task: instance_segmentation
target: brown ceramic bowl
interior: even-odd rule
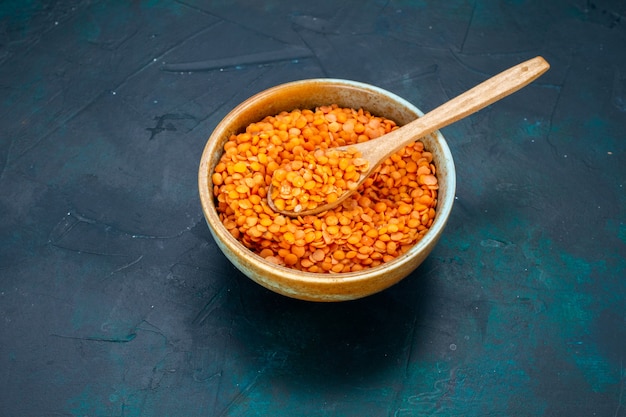
[[[439,186],[436,217],[430,229],[418,243],[403,255],[382,265],[357,272],[343,273],[317,273],[303,272],[273,264],[252,252],[230,234],[219,219],[213,194],[212,173],[222,154],[224,144],[231,135],[243,131],[249,124],[260,120],[269,115],[275,115],[283,111],[310,108],[337,103],[340,107],[363,108],[375,115],[387,117],[403,125],[424,114],[420,110],[395,94],[370,85],[352,81],[333,79],[310,79],[280,85],[261,92],[246,100],[231,111],[217,126],[209,138],[202,155],[199,170],[199,191],[203,211],[211,233],[219,247],[230,261],[244,274],[259,284],[271,290],[289,297],[314,301],[341,301],[361,298],[382,291],[403,279],[418,267],[433,249],[442,234],[454,202],[456,177],[453,159],[446,142],[440,132],[436,132],[422,139],[427,150],[431,151],[437,171]]]

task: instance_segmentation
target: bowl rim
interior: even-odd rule
[[[383,95],[421,117],[425,114],[409,101],[389,91],[373,85],[362,82],[337,78],[312,78],[283,83],[263,90],[251,96],[239,104],[226,114],[216,126],[207,140],[201,157],[198,175],[198,181],[201,203],[205,218],[214,239],[219,246],[226,245],[234,247],[250,256],[250,260],[254,260],[255,266],[268,276],[280,274],[281,279],[295,283],[335,284],[340,281],[345,283],[371,280],[379,276],[382,270],[399,267],[409,262],[418,253],[437,241],[446,224],[454,204],[456,185],[456,172],[452,155],[444,136],[437,130],[431,134],[440,145],[447,170],[447,179],[445,199],[440,199],[438,192],[438,206],[435,219],[426,234],[406,252],[397,258],[377,266],[358,271],[338,273],[331,272],[320,273],[303,271],[272,263],[252,251],[228,231],[219,218],[213,195],[210,160],[213,150],[219,150],[218,143],[222,139],[231,117],[252,107],[259,100],[280,90],[299,85],[312,83],[351,87]]]

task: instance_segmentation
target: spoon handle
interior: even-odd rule
[[[508,69],[488,79],[480,84],[456,97],[408,124],[403,128],[390,133],[384,137],[390,136],[391,142],[387,140],[381,141],[376,145],[373,144],[379,141],[371,141],[363,143],[382,147],[377,150],[371,149],[366,153],[388,153],[383,160],[390,156],[396,151],[420,138],[476,112],[526,86],[548,70],[550,66],[544,58],[538,56]],[[389,147],[389,143],[394,143],[393,147],[382,152],[382,148]],[[393,140],[392,135],[398,131],[398,137]],[[400,131],[409,133],[404,134]]]

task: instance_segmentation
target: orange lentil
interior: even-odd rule
[[[385,242],[387,242],[392,238],[386,233],[382,233],[384,234],[380,234],[378,240]],[[418,224],[422,224],[420,223],[418,222]]]
[[[426,234],[436,215],[438,181],[432,154],[425,150],[422,142],[415,142],[388,158],[354,193],[338,207],[320,215],[292,218],[273,212],[268,206],[266,197],[270,183],[277,194],[274,203],[283,210],[299,206],[303,210],[333,200],[355,184],[362,172],[368,169],[368,163],[349,145],[376,138],[398,127],[390,120],[374,116],[362,109],[346,109],[331,105],[317,108],[283,112],[249,125],[244,132],[230,137],[223,146],[224,153],[211,175],[213,190],[221,220],[232,235],[269,262],[315,273],[333,273],[355,272],[391,261],[406,251]]]
[[[244,173],[247,169],[247,167],[245,163],[241,161],[239,161],[233,165],[233,171],[239,173]]]
[[[340,227],[340,233],[344,235],[349,235],[352,233],[352,229],[351,227],[347,225],[344,225]]]
[[[303,246],[298,246],[294,245],[291,249],[291,252],[299,258],[302,258],[306,253],[306,248]]]
[[[320,249],[316,249],[311,255],[310,257],[313,262],[319,262],[324,260],[325,259],[325,255],[324,251]]]
[[[379,251],[382,252],[386,251],[387,250],[387,246],[386,245],[383,241],[377,240],[374,244],[374,248]]]
[[[385,202],[379,202],[375,204],[374,209],[377,213],[382,213],[386,211],[387,210],[387,206]]]
[[[337,225],[339,222],[339,220],[335,215],[331,214],[325,218],[325,223],[330,226],[333,225]]]
[[[361,240],[361,238],[359,234],[353,234],[348,237],[347,242],[352,245],[357,245]]]
[[[298,258],[295,254],[291,253],[288,253],[283,257],[285,264],[290,265],[294,265],[298,262]]]

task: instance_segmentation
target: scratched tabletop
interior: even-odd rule
[[[177,417],[216,416],[626,416],[626,3],[620,0],[280,1],[198,1],[2,0],[0,8],[0,416],[164,416]],[[424,263],[402,282],[380,293],[354,301],[338,303],[305,302],[274,294],[243,276],[220,252],[209,232],[199,204],[197,173],[201,152],[213,128],[233,107],[257,92],[288,81],[322,77],[349,79],[369,83],[393,92],[427,111],[507,68],[540,54],[552,68],[529,87],[443,130],[454,157],[458,182],[454,208],[441,241]]]

